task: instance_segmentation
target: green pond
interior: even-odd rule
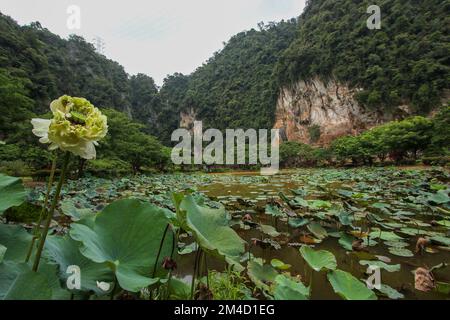
[[[326,272],[314,272],[306,263],[299,251],[300,246],[310,245],[316,250],[327,250],[335,254],[338,269],[350,272],[355,277],[363,281],[369,276],[366,272],[368,266],[359,263],[364,260],[382,261],[390,265],[399,265],[400,270],[391,273],[381,268],[381,283],[395,289],[407,299],[447,299],[449,295],[437,290],[423,292],[415,289],[414,270],[419,267],[431,268],[443,263],[440,268],[433,269],[434,281],[445,284],[450,282],[450,223],[449,172],[441,168],[359,168],[355,169],[303,169],[284,171],[275,176],[260,176],[258,172],[242,172],[218,174],[171,174],[112,179],[87,178],[69,183],[63,192],[62,212],[73,217],[84,214],[86,210],[98,211],[117,198],[137,198],[174,210],[171,196],[173,192],[191,192],[207,206],[215,207],[223,205],[227,210],[232,228],[247,242],[247,251],[240,260],[245,267],[247,259],[263,258],[268,265],[274,257],[291,266],[287,271],[293,276],[298,276],[305,285],[311,285],[311,299],[341,299],[334,291],[327,278]],[[179,239],[176,276],[189,282],[192,278],[195,255],[189,236],[185,234]],[[225,270],[225,263],[208,256],[208,268],[220,271]],[[416,253],[416,243],[419,238],[426,238],[428,244]],[[42,200],[42,191],[38,188],[31,196],[37,202]],[[61,216],[60,221],[62,225],[71,223]],[[387,297],[376,292],[380,300]],[[256,298],[265,298],[260,294]]]
[[[436,217],[432,214],[423,214],[424,207],[413,211],[403,197],[395,197],[397,191],[404,186],[417,185],[421,171],[406,171],[402,174],[397,171],[387,171],[396,174],[380,176],[368,172],[365,176],[363,170],[349,170],[347,175],[338,173],[334,170],[322,170],[284,171],[279,175],[269,178],[259,177],[258,173],[248,173],[244,172],[213,175],[213,181],[198,188],[200,192],[224,204],[232,215],[239,216],[249,213],[253,218],[253,222],[274,226],[274,219],[263,212],[267,200],[279,199],[279,191],[290,197],[294,189],[305,188],[311,191],[303,199],[313,199],[328,198],[330,202],[340,202],[340,198],[336,199],[332,196],[323,194],[321,187],[326,186],[333,190],[344,188],[350,190],[357,185],[364,188],[368,194],[377,194],[376,199],[367,200],[367,203],[384,203],[390,205],[391,210],[407,208],[416,214],[411,218],[423,222],[423,226],[416,230],[436,230],[425,225]],[[416,236],[412,236],[403,240],[407,244],[405,248],[410,250],[415,256],[411,257],[400,257],[389,252],[389,246],[378,240],[376,245],[367,247],[364,251],[374,255],[387,257],[391,260],[388,264],[401,264],[401,269],[397,272],[388,272],[381,269],[381,282],[401,291],[407,299],[440,299],[449,297],[437,292],[422,292],[414,289],[414,270],[418,267],[425,266],[432,267],[443,262],[450,263],[450,251],[437,250],[432,253],[415,254]],[[308,284],[312,281],[311,299],[340,299],[328,282],[325,272],[314,272],[307,266],[299,253],[298,247],[290,244],[300,243],[300,236],[310,233],[306,228],[289,228],[286,217],[276,224],[277,231],[284,234],[273,239],[282,238],[288,244],[281,244],[279,249],[271,247],[263,249],[254,245],[249,249],[255,257],[262,257],[267,261],[276,258],[292,266],[289,270],[293,275],[301,275],[302,281]],[[313,248],[329,250],[335,255],[339,268],[349,272],[360,279],[367,279],[365,272],[368,267],[359,264],[361,257],[345,249],[338,243],[338,239],[329,236]],[[269,236],[254,228],[244,229],[236,226],[235,229],[241,237],[250,243],[253,238],[262,239]],[[435,275],[438,280],[446,282],[450,280],[450,267],[435,271]],[[180,258],[181,270],[192,270],[193,254]],[[385,190],[377,186],[384,183],[392,189]],[[214,266],[218,270],[223,266],[218,261]],[[448,228],[437,228],[442,231],[448,235]],[[395,216],[390,220],[398,221]],[[248,203],[243,204],[242,200]]]

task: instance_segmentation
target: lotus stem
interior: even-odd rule
[[[176,232],[177,233],[172,233],[172,246],[171,255],[171,259],[173,259],[174,251],[175,251],[176,243],[178,239],[179,227]],[[170,283],[172,276],[172,269],[171,271],[170,269],[167,284],[167,288],[166,299],[167,301],[170,297]]]
[[[204,264],[206,272],[207,287],[208,289],[210,288],[209,271],[207,263],[207,257],[205,253],[203,254]]]
[[[50,210],[47,216],[46,223],[45,221],[44,229],[41,235],[32,270],[36,272],[38,269],[40,260],[45,243],[48,232],[59,198],[61,192],[62,186],[64,182],[70,158],[70,152],[65,153],[64,161],[60,177],[55,193]]]
[[[156,273],[158,263],[164,242],[167,232],[169,228],[169,224],[167,224],[160,242],[160,244],[158,252],[154,266],[152,274],[152,278],[154,278]]]
[[[201,248],[199,247],[196,253],[194,264],[194,269],[192,279],[191,288],[191,292],[190,299],[193,300],[194,296],[196,275],[197,273],[198,268],[199,256],[201,253]]]
[[[50,174],[45,197],[43,206],[37,223],[33,229],[33,237],[25,260],[26,264],[29,260],[31,256],[34,246],[36,239],[40,238],[40,233],[39,233],[44,215],[47,209],[49,195],[50,195],[51,188],[53,184],[55,171],[56,171],[57,156],[56,155],[53,159],[52,163],[51,172]]]

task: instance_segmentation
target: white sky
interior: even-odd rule
[[[224,41],[228,41],[231,36],[241,31],[256,28],[258,22],[278,21],[299,16],[304,8],[305,0],[130,0],[122,1],[100,0],[1,0],[0,11],[10,16],[22,25],[38,20],[42,26],[63,37],[75,32],[90,42],[97,35],[105,41],[105,55],[121,64],[129,74],[144,73],[154,78],[157,84],[161,85],[164,77],[175,72],[190,74],[216,51],[222,49]],[[67,26],[68,15],[66,11],[69,5],[78,5],[81,10],[81,28],[77,30],[69,30]]]

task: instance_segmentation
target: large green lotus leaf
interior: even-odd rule
[[[311,248],[307,246],[303,246],[299,249],[302,256],[312,269],[316,271],[320,271],[323,269],[335,270],[337,266],[336,258],[331,252],[324,250],[320,250],[316,251]]]
[[[331,208],[332,204],[331,202],[322,200],[308,200],[308,206],[310,209],[317,210],[327,208]]]
[[[189,300],[190,298],[191,289],[191,285],[178,278],[172,277],[169,284],[169,299],[172,300]]]
[[[219,257],[223,257],[230,264],[241,270],[243,269],[239,262],[241,256],[245,250],[245,241],[239,237],[237,233],[229,226],[229,222],[224,208],[215,209],[199,206],[191,195],[187,195],[180,204],[180,209],[186,211],[186,220],[189,230],[193,232],[194,237],[202,249],[211,254]]]
[[[351,274],[347,272],[340,270],[335,270],[328,273],[327,277],[333,288],[335,292],[343,298],[347,300],[376,300],[377,298],[374,292],[367,288],[366,284],[360,281]]]
[[[47,238],[45,246],[45,254],[48,260],[59,265],[59,278],[65,283],[70,275],[67,271],[69,266],[77,266],[80,268],[81,276],[81,291],[94,291],[97,295],[101,295],[107,293],[99,288],[96,281],[109,283],[113,282],[114,276],[111,270],[106,263],[97,263],[90,260],[81,254],[79,249],[80,243],[68,237],[51,236]]]
[[[308,230],[316,236],[317,238],[322,239],[326,238],[328,235],[327,231],[317,222],[312,222],[307,225]]]
[[[48,285],[52,291],[51,300],[69,300],[71,295],[70,291],[66,290],[67,286],[66,283],[62,283],[58,275],[58,266],[56,265],[47,263],[47,261],[41,261],[38,272],[46,278]],[[64,289],[60,286],[63,285]]]
[[[359,263],[364,266],[365,265],[371,266],[375,266],[381,269],[383,269],[389,272],[395,272],[400,271],[401,266],[399,265],[401,264],[389,265],[382,261],[377,261],[361,260]]]
[[[4,246],[0,244],[0,264],[3,261],[7,248]]]
[[[286,264],[282,261],[278,259],[275,258],[271,260],[271,265],[275,268],[281,270],[286,270],[290,268],[291,266],[290,264]]]
[[[150,204],[133,199],[116,201],[107,206],[102,212],[98,214],[92,227],[76,223],[72,224],[70,234],[73,239],[82,242],[80,250],[83,255],[95,262],[100,263],[106,262],[114,271],[120,286],[124,289],[135,293],[141,289],[157,282],[158,278],[151,278],[153,269],[164,231],[168,223],[168,220],[162,209]],[[170,256],[171,252],[173,234],[170,229],[165,237],[160,256],[160,262],[163,257]],[[157,276],[166,274],[158,261]]]
[[[9,260],[19,262],[24,262],[28,252],[32,239],[32,235],[27,232],[24,228],[18,225],[14,225],[0,224],[0,244],[6,247],[7,250],[4,256],[4,260]]]
[[[24,263],[18,263],[11,261],[5,261],[0,264],[0,300],[50,300],[52,297],[52,290],[46,277],[39,272],[37,273],[32,271],[28,265]]]
[[[266,264],[265,265],[261,259],[254,259],[249,261],[247,267],[247,272],[250,280],[254,283],[256,287],[262,290],[269,292],[270,290],[270,285],[274,282],[276,277],[277,277],[278,273],[271,265]]]
[[[389,252],[394,255],[404,257],[413,257],[414,255],[409,249],[398,247],[389,247]]]
[[[273,295],[275,300],[307,300],[310,295],[310,288],[305,286],[304,284],[300,282],[295,280],[294,278],[283,275],[278,275],[275,279],[275,283],[273,291]]]
[[[24,202],[26,197],[27,193],[23,187],[21,179],[0,174],[0,217],[5,210],[9,208],[14,206],[18,206]]]

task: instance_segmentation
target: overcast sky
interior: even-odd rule
[[[222,49],[224,41],[228,41],[231,36],[241,31],[257,27],[257,23],[261,21],[268,22],[291,18],[300,15],[304,7],[305,0],[134,0],[119,1],[102,0],[1,0],[0,12],[9,15],[21,24],[27,24],[34,21],[40,21],[42,26],[63,37],[75,32],[90,41],[97,36],[105,41],[105,55],[121,64],[129,74],[144,73],[152,76],[159,86],[167,74],[178,72],[190,74],[216,51]],[[67,8],[71,5],[77,5],[81,11],[81,28],[70,30],[67,26],[68,15]]]

